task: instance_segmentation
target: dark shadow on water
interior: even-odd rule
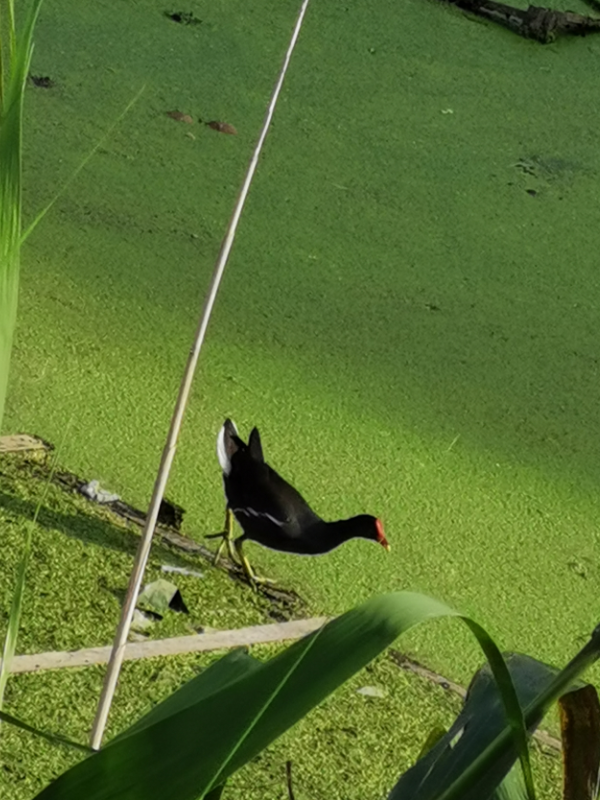
[[[139,535],[111,524],[79,509],[72,515],[42,507],[37,519],[37,524],[47,530],[59,531],[69,537],[78,539],[84,543],[124,553],[133,558],[137,550]],[[0,490],[0,506],[16,516],[26,520],[32,520],[38,503],[18,498]],[[197,566],[197,562],[191,559],[187,559],[156,541],[152,545],[152,551],[155,556],[177,566]]]

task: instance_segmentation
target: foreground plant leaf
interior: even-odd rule
[[[471,709],[465,708],[446,737],[400,779],[388,800],[423,800],[434,797],[438,800],[518,800],[526,796],[518,773],[513,769],[498,787],[499,782],[511,767],[516,758],[512,732],[500,714],[496,687],[485,668],[474,679],[467,701],[471,698]],[[561,672],[527,656],[515,655],[510,658],[509,667],[514,678],[520,702],[523,706],[523,718],[529,732],[533,731],[552,703],[570,692],[580,689],[583,684],[576,678],[600,656],[600,626],[598,626],[585,646]],[[577,800],[588,800],[586,795],[577,795]]]
[[[135,724],[109,742],[105,747],[112,746],[117,742],[161,721],[200,702],[205,698],[221,690],[261,668],[264,664],[248,654],[242,649],[235,649],[206,669],[196,678],[183,685],[181,688],[155,707]]]
[[[0,34],[0,298],[0,428],[2,423],[14,327],[16,320],[20,264],[22,175],[21,168],[23,100],[33,47],[32,40],[34,27],[42,0],[35,0],[20,31],[16,31],[13,0],[2,1],[7,13]]]
[[[318,631],[297,642],[271,661],[261,664],[245,654],[231,654],[192,681],[102,750],[71,769],[38,795],[38,800],[149,800],[160,797],[176,800],[197,800],[206,796],[296,722],[334,690],[391,644],[402,633],[422,621],[443,616],[461,616],[445,605],[425,596],[411,593],[396,593],[375,598],[331,622]],[[512,693],[508,701],[514,721],[514,705],[520,711],[516,694],[504,662],[497,648],[485,631],[470,620],[463,618],[476,635],[503,687],[504,695]]]
[[[225,788],[225,784],[222,784],[209,792],[206,796],[206,800],[220,800],[221,797]]]
[[[20,30],[16,28],[13,0],[1,3],[8,15],[0,32],[0,428],[2,422],[7,386],[13,335],[16,320],[19,282],[22,212],[22,132],[24,96],[33,48],[33,33],[42,0],[34,0]],[[39,501],[33,521],[28,528],[18,568],[0,666],[0,710],[2,706],[11,663],[16,648],[27,566],[29,559],[33,529],[42,500]]]
[[[438,796],[449,787],[507,726],[505,712],[499,691],[490,669],[487,665],[477,672],[469,688],[463,708],[453,725],[413,767],[403,774],[389,796],[388,800],[429,800]],[[523,708],[536,698],[541,689],[549,685],[558,671],[527,656],[512,653],[506,660],[520,703]],[[477,797],[484,800],[492,795],[483,788],[485,783],[499,785],[510,771],[518,756],[514,746],[512,742],[482,777],[483,785],[476,785],[465,797]],[[518,771],[494,796],[495,800],[501,797],[521,799],[527,796]],[[543,716],[541,710],[529,729],[536,727]]]

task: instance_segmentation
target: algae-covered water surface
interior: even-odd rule
[[[367,512],[382,516],[392,553],[356,541],[321,559],[302,559],[254,549],[251,560],[307,596],[316,610],[336,613],[377,592],[403,588],[428,592],[474,615],[504,646],[562,665],[598,622],[598,454],[599,450],[597,221],[600,156],[596,142],[595,86],[600,40],[590,37],[541,46],[432,2],[327,5],[314,0],[307,16],[218,299],[168,492],[188,510],[187,529],[194,537],[217,530],[222,521],[222,490],[214,446],[218,426],[230,414],[244,433],[258,424],[267,457],[327,519]],[[55,442],[72,419],[62,458],[77,473],[97,478],[138,505],[147,503],[182,371],[210,273],[298,9],[291,3],[194,2],[184,9],[200,22],[184,25],[168,17],[161,1],[80,3],[46,1],[37,32],[33,71],[54,83],[27,89],[26,207],[30,214],[45,203],[144,83],[140,100],[28,241],[23,258],[21,303],[5,429],[35,432]],[[419,631],[409,642],[413,653],[464,681],[481,659],[467,635],[444,624]],[[236,127],[232,137],[197,121],[220,120]],[[175,110],[190,116],[192,123],[166,115]]]

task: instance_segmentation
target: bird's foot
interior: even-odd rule
[[[258,589],[258,586],[276,586],[276,581],[272,579],[254,574],[246,576],[250,584],[255,591]]]
[[[236,557],[236,551],[233,540],[233,518],[230,510],[227,506],[225,516],[225,525],[223,531],[215,534],[206,534],[205,538],[209,539],[216,538],[221,538],[222,540],[217,550],[213,560],[213,565],[217,565],[220,557],[225,546],[227,546],[229,557],[234,564],[239,565],[239,561]]]
[[[254,591],[258,591],[258,587],[261,585],[275,585],[275,581],[266,577],[257,575],[254,571],[242,549],[243,539],[241,538],[232,543],[241,564],[244,574],[248,582]]]
[[[226,530],[215,534],[206,534],[204,538],[208,539],[221,538],[221,541],[215,554],[213,560],[213,565],[217,565],[224,548],[227,547],[229,557],[234,564],[239,565],[239,562],[236,556],[236,553],[230,533]]]

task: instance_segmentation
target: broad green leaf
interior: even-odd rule
[[[422,758],[433,749],[436,744],[447,734],[447,730],[442,726],[435,726],[429,733],[422,747],[417,760]]]
[[[523,718],[529,731],[533,731],[551,705],[566,693],[579,689],[582,685],[577,677],[600,656],[600,624],[594,631],[590,640],[561,672],[526,656],[513,656],[513,667],[517,672],[524,709]],[[498,785],[498,780],[515,759],[514,744],[514,735],[509,725],[504,724],[484,747],[476,747],[469,758],[463,759],[462,768],[453,771],[454,778],[450,783],[446,780],[440,782],[436,800],[466,800],[473,797],[479,799],[488,797]],[[510,790],[517,799],[521,797],[518,787],[505,783],[500,790],[502,798]],[[415,797],[410,793],[400,793],[402,778],[393,791],[390,800],[398,800],[402,797]],[[460,737],[449,742],[458,750],[458,743],[465,733],[464,726],[455,732]],[[449,772],[452,767],[451,759],[442,766]],[[442,756],[441,748],[436,752]],[[431,763],[431,770],[437,765]],[[428,753],[426,759],[432,756]],[[419,763],[413,769],[419,768]]]
[[[563,670],[558,673],[554,678],[527,707],[524,712],[524,720],[527,727],[533,729],[538,719],[545,714],[552,704],[564,694],[579,686],[580,682],[576,680],[577,676],[583,673],[588,666],[598,659],[600,652],[600,625],[594,632],[590,641]],[[507,726],[486,749],[482,754],[471,763],[454,783],[439,796],[437,800],[456,800],[464,798],[466,790],[476,783],[478,779],[494,766],[510,746],[513,736],[510,730]]]
[[[209,792],[206,796],[206,800],[220,800],[221,797],[225,788],[225,784],[222,784]]]
[[[523,780],[522,773],[516,763],[494,792],[491,800],[526,800],[527,795]]]
[[[449,787],[507,726],[506,716],[500,692],[488,665],[476,673],[466,697],[463,709],[447,733],[410,769],[403,775],[390,794],[388,800],[431,800]],[[526,707],[551,681],[558,671],[527,656],[512,654],[506,660],[521,706]],[[496,788],[510,771],[518,756],[513,743],[509,742],[508,748],[482,776],[481,781],[460,797],[485,799],[490,798]],[[526,797],[523,786],[514,778],[500,794],[494,794],[494,798],[503,797],[517,798]],[[534,725],[540,724],[541,711]]]
[[[209,667],[198,676],[187,683],[161,703],[157,705],[147,714],[132,726],[109,742],[106,746],[112,746],[118,741],[200,702],[202,700],[261,667],[261,662],[249,655],[241,648],[232,651]]]
[[[384,650],[402,633],[422,621],[443,616],[461,616],[442,603],[422,595],[411,593],[396,593],[375,598],[331,622],[318,631],[294,644],[274,659],[259,665],[242,658],[239,663],[225,659],[194,680],[180,691],[187,693],[183,701],[176,695],[165,702],[172,704],[167,715],[155,709],[153,718],[142,720],[133,732],[122,736],[60,777],[38,796],[38,800],[138,800],[167,797],[171,800],[195,800],[206,796],[301,718],[335,689]],[[502,683],[512,690],[514,703],[519,708],[515,691],[501,655],[485,631],[470,620],[465,620],[479,640]],[[218,676],[221,669],[227,670],[225,679]],[[215,682],[207,689],[207,680]]]

